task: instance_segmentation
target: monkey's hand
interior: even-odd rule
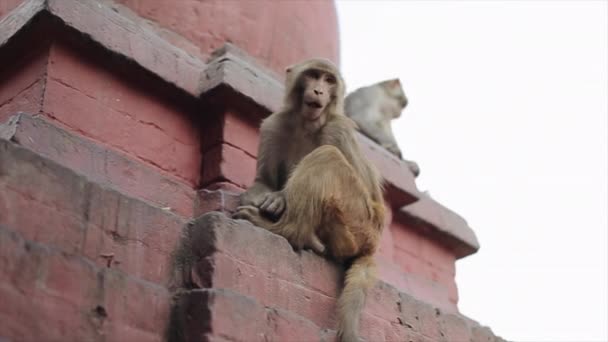
[[[267,214],[276,219],[280,217],[284,211],[286,206],[286,202],[285,197],[282,191],[277,191],[275,192],[270,192],[265,195],[260,202],[259,206],[258,206],[263,213]]]

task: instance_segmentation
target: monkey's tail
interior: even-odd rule
[[[355,259],[347,271],[345,278],[345,284],[341,294],[338,300],[338,335],[341,342],[355,342],[360,341],[358,336],[360,315],[365,303],[367,292],[374,284],[376,280],[375,273],[375,263],[372,255],[365,255]]]

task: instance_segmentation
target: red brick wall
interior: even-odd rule
[[[282,76],[285,67],[305,58],[316,57],[325,57],[339,63],[338,25],[336,11],[333,1],[276,1],[268,0],[246,1],[235,1],[213,0],[209,1],[119,0],[119,2],[134,10],[137,14],[154,22],[164,28],[181,35],[198,47],[201,55],[208,55],[214,50],[219,48],[226,42],[230,42],[238,46],[277,72]],[[172,35],[166,35],[167,39],[178,42]]]
[[[342,267],[309,252],[294,252],[285,239],[242,222],[236,222],[217,212],[197,217],[211,210],[229,212],[235,208],[237,195],[253,182],[258,140],[257,125],[268,109],[243,94],[245,90],[223,84],[198,98],[193,93],[195,80],[207,74],[187,74],[188,82],[166,76],[179,64],[204,67],[203,62],[188,60],[157,37],[136,28],[143,24],[90,0],[82,0],[67,6],[63,0],[50,1],[46,11],[0,46],[0,305],[0,341],[161,341],[177,337],[189,341],[282,341],[297,336],[314,341],[332,341],[335,337],[335,299],[341,287]],[[365,151],[388,177],[392,191],[387,193],[387,207],[392,208],[378,256],[380,281],[370,294],[362,319],[362,335],[371,341],[497,341],[489,330],[457,314],[457,290],[454,280],[456,252],[402,215],[397,207],[414,197],[398,161],[387,157],[375,146],[365,142]],[[270,45],[264,32],[253,32],[247,41],[245,31],[233,31],[197,38],[193,19],[214,12],[236,19],[253,15],[245,2],[183,2],[165,17],[172,28],[208,44],[200,49],[211,49],[215,41],[242,37],[244,46],[273,67],[306,53],[335,50],[335,41],[293,50],[280,37],[274,48],[255,50]],[[331,2],[300,3],[271,5],[265,1],[258,8],[271,13],[298,11],[297,20],[330,18],[317,29],[330,31],[335,10]],[[165,18],[151,9],[161,1],[128,2],[150,17]],[[104,44],[122,29],[132,33],[125,45]],[[69,23],[84,16],[93,22],[85,35]],[[145,43],[153,53],[140,65],[134,56]],[[307,42],[298,25],[287,25],[295,30],[282,33]],[[249,63],[246,69],[233,69],[248,75],[266,72]],[[245,78],[244,87],[256,87],[255,79]],[[0,26],[0,38],[13,27]],[[174,19],[178,17],[188,18],[181,27]],[[0,2],[0,9],[8,8],[12,2]],[[63,14],[54,13],[58,4]]]

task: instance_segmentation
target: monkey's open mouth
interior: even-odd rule
[[[319,109],[323,107],[321,103],[316,101],[309,101],[304,103],[309,107]]]

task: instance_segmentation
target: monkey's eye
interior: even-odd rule
[[[316,80],[320,78],[321,75],[319,71],[317,70],[309,70],[306,74],[307,76]]]
[[[337,81],[335,77],[332,75],[327,75],[326,78],[326,82],[332,85],[335,85]]]

